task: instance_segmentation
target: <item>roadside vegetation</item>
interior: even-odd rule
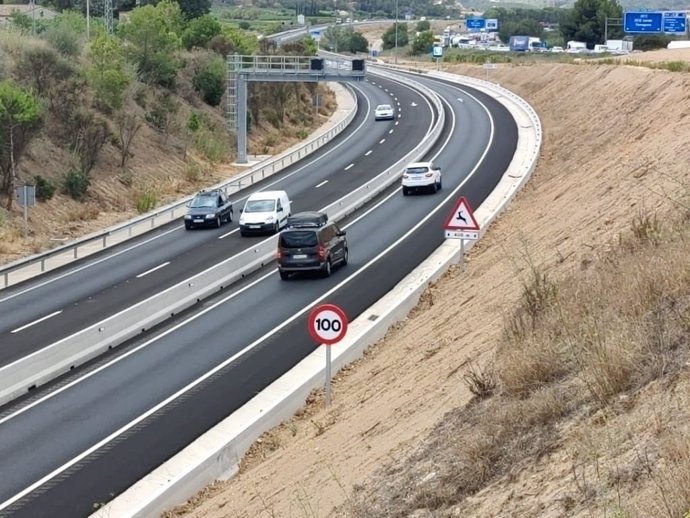
[[[422,445],[404,462],[406,468],[401,470],[399,461],[382,470],[373,481],[361,484],[340,514],[358,517],[401,517],[425,510],[436,516],[471,516],[472,498],[491,485],[533,473],[540,462],[554,461],[549,454],[565,449],[568,460],[561,460],[570,482],[560,489],[561,515],[690,517],[690,382],[688,378],[690,354],[690,265],[686,259],[690,253],[689,197],[679,201],[681,212],[672,218],[642,212],[630,222],[630,229],[595,259],[567,278],[552,279],[547,268],[536,265],[525,251],[522,296],[518,306],[504,319],[503,333],[492,362],[469,365],[463,377],[474,398],[470,404],[447,414]],[[629,497],[637,492],[647,497],[632,504]]]
[[[228,53],[313,55],[316,48],[310,39],[279,48],[252,32],[224,24],[208,13],[210,4],[165,0],[154,5],[143,5],[123,14],[113,35],[108,33],[98,18],[93,18],[88,35],[85,17],[69,9],[50,19],[34,20],[20,13],[12,14],[11,25],[0,32],[0,215],[0,260],[4,261],[60,243],[64,236],[74,236],[92,227],[87,222],[108,214],[107,222],[130,217],[216,181],[240,169],[229,167],[237,149],[233,134],[228,132],[225,116],[226,67],[224,58]],[[306,137],[334,108],[332,95],[322,86],[295,83],[251,84],[249,89],[249,154],[272,154]],[[29,239],[24,239],[21,210],[14,202],[14,187],[27,184],[36,186],[38,205],[29,211]],[[313,107],[319,90],[320,107]]]

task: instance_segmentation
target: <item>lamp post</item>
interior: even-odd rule
[[[398,62],[398,58],[397,53],[398,55],[398,0],[396,0],[395,5],[395,32],[394,55],[394,61],[396,65]]]

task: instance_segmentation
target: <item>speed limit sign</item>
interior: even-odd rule
[[[338,306],[331,304],[323,304],[313,309],[309,315],[308,322],[308,329],[312,337],[317,343],[329,345],[333,344],[341,340],[347,331],[348,323],[347,317],[344,311]]]

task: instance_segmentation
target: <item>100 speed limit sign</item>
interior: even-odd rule
[[[348,324],[347,316],[343,310],[337,306],[332,304],[324,304],[315,308],[310,312],[308,320],[308,329],[312,337],[317,343],[329,345],[337,342],[343,338],[347,330]]]

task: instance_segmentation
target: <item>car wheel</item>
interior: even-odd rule
[[[408,196],[409,192],[407,188],[405,187],[403,187],[402,192],[403,196]]]
[[[438,183],[434,182],[431,187],[431,191],[432,193],[436,193],[437,191],[437,184]]]
[[[233,215],[232,211],[229,211],[226,218],[228,223],[231,223],[233,220]]]
[[[437,185],[437,189],[440,190],[442,189],[442,180],[439,176],[439,180]]]
[[[348,264],[349,257],[349,253],[347,248],[345,248],[343,257],[341,261],[341,264],[344,266]]]
[[[247,234],[244,230],[240,230],[240,234],[242,237],[246,237],[247,235]]]
[[[279,269],[280,278],[283,280],[287,280],[289,279],[289,275],[287,272],[280,270]]]
[[[220,215],[216,217],[215,226],[218,228],[220,228],[222,224],[221,216]]]
[[[277,221],[274,226],[274,233],[279,233],[280,231],[280,225],[279,221]]]
[[[186,230],[190,230],[194,227],[193,226],[191,223],[185,222],[185,228]]]
[[[322,273],[323,273],[323,277],[328,277],[331,275],[332,271],[332,267],[330,258],[329,258],[324,265]]]

